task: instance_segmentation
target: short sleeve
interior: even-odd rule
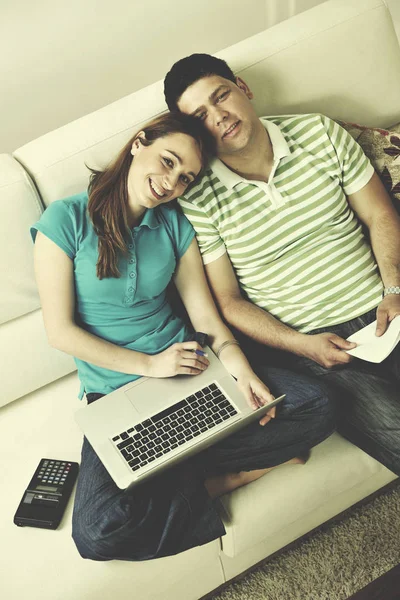
[[[192,225],[184,215],[177,205],[176,209],[171,209],[163,207],[164,211],[164,216],[168,224],[174,247],[176,259],[179,260],[184,255],[195,235]]]
[[[196,233],[197,240],[204,264],[208,264],[219,258],[226,253],[226,248],[224,243],[217,228],[213,223],[206,211],[190,200],[185,197],[180,197],[178,201],[185,215],[192,225]]]
[[[341,171],[342,185],[344,191],[346,195],[350,195],[358,191],[368,183],[374,173],[374,169],[359,144],[355,141],[351,135],[334,121],[325,116],[322,116],[324,126],[337,155]]]
[[[69,258],[74,259],[76,252],[76,221],[74,213],[66,200],[58,200],[49,205],[44,212],[39,221],[32,226],[30,230],[33,241],[35,241],[38,230],[42,233],[56,244],[67,254]]]

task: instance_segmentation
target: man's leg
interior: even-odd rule
[[[299,457],[306,456],[311,448],[324,440],[334,431],[336,422],[336,410],[325,389],[320,383],[306,376],[292,373],[286,370],[272,367],[255,367],[256,372],[269,387],[275,396],[286,394],[286,397],[279,406],[276,417],[262,427],[257,421],[242,429],[203,452],[200,456],[207,474],[214,475],[266,469],[277,466]]]
[[[355,368],[348,368],[327,374],[324,379],[341,399],[340,416],[337,430],[345,437],[368,453],[398,475],[400,475],[400,401],[399,382],[395,382],[394,378],[389,379],[386,372],[375,366],[369,374]]]
[[[379,365],[358,359],[354,359],[348,365],[334,369],[325,369],[313,361],[290,354],[264,348],[264,359],[268,356],[278,364],[283,364],[300,373],[307,373],[325,384],[337,400],[339,407],[338,431],[343,435],[394,472],[400,476],[400,346],[398,345],[388,358]],[[343,324],[322,330],[315,330],[313,334],[330,331],[346,339],[352,334],[375,320],[375,309],[367,314]],[[254,355],[259,356],[263,354],[263,348],[251,341],[244,341],[250,357]]]
[[[400,346],[397,346],[388,358],[379,364],[370,363],[359,359],[355,359],[345,367],[331,370],[324,369],[314,363],[310,367],[334,392],[336,396],[340,401],[340,417],[338,425],[338,429],[344,436],[400,476]],[[335,333],[346,339],[353,333],[376,319],[375,309],[365,315],[330,329]]]

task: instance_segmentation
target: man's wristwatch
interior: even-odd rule
[[[384,297],[391,294],[400,295],[400,286],[388,286],[390,287],[385,287],[383,291],[383,297]]]

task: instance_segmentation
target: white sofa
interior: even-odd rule
[[[102,166],[143,122],[164,110],[161,81],[150,86],[29,143],[10,155],[0,155],[0,264],[2,279],[0,302],[0,351],[1,355],[0,436],[2,479],[0,534],[2,552],[0,582],[1,597],[10,600],[28,598],[46,600],[107,600],[122,593],[141,600],[196,600],[396,478],[394,474],[336,434],[314,449],[306,466],[285,466],[222,499],[226,535],[218,540],[173,557],[142,563],[118,562],[98,563],[81,559],[70,536],[72,500],[58,531],[15,527],[12,517],[24,490],[40,458],[49,457],[79,461],[82,436],[72,416],[80,404],[77,399],[78,383],[73,360],[48,346],[32,269],[32,247],[28,229],[50,202],[85,189],[89,177],[85,165]],[[250,85],[255,94],[255,104],[259,114],[321,112],[335,118],[384,127],[400,122],[400,48],[387,7],[382,0],[331,0],[219,53]]]

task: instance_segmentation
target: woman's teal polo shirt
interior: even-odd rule
[[[194,230],[185,217],[177,210],[161,206],[146,211],[140,225],[132,229],[128,242],[129,256],[120,257],[118,264],[121,276],[99,280],[96,275],[96,265],[98,257],[98,238],[94,231],[87,209],[88,197],[86,192],[53,203],[47,208],[40,219],[30,230],[34,241],[38,230],[61,248],[73,262],[76,294],[76,323],[86,330],[101,338],[125,348],[149,354],[159,353],[175,342],[181,342],[188,338],[189,332],[182,320],[174,315],[166,295],[166,288],[174,273],[177,263],[188,248],[194,236]],[[96,392],[106,394],[139,377],[102,368],[75,358],[81,383],[80,398],[86,393]]]

